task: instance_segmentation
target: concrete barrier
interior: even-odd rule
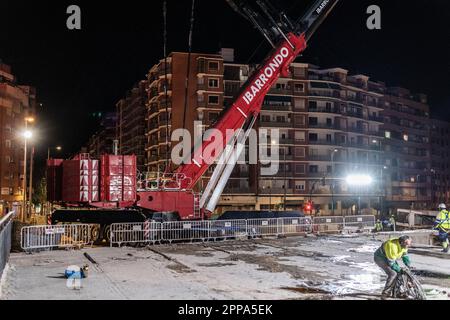
[[[410,236],[413,242],[413,246],[416,245],[433,245],[434,243],[435,232],[432,230],[411,230],[413,231],[393,232],[379,232],[374,234],[374,238],[381,241],[386,241],[393,238],[398,238],[404,235]]]

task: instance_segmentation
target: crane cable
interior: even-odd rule
[[[190,26],[188,44],[188,49],[187,68],[185,82],[184,108],[183,113],[183,129],[186,129],[186,116],[188,105],[188,97],[189,89],[188,91],[189,83],[189,79],[191,68],[192,41],[193,31],[195,19],[195,0],[192,0]],[[185,142],[185,138],[184,134],[185,130],[183,130],[183,145]]]
[[[164,173],[168,173],[170,165],[170,160],[168,155],[169,145],[169,123],[168,100],[168,87],[167,89],[168,84],[167,63],[167,1],[164,1],[163,6],[163,30],[164,28],[163,35],[163,39],[164,45],[163,43],[164,66],[164,72],[165,76],[164,83],[165,107],[166,119],[166,129],[165,150],[165,154],[166,152],[165,159],[166,159]]]

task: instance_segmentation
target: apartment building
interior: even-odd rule
[[[431,185],[431,207],[436,208],[439,203],[444,203],[449,204],[450,194],[450,123],[445,121],[435,119],[431,119],[431,167],[430,171]]]
[[[186,53],[174,52],[151,68],[147,76],[148,87],[147,112],[147,167],[149,172],[164,171],[170,159],[171,133],[178,128],[187,128],[191,133],[191,146],[194,139],[194,121],[200,121],[199,130],[205,129],[215,121],[223,108],[223,58],[219,55],[198,54],[194,53],[190,55]]]
[[[383,130],[385,134],[385,164],[388,169],[386,184],[386,200],[389,206],[395,208],[427,208],[431,200],[431,164],[429,107],[425,95],[413,95],[409,90],[402,88],[385,88],[384,93],[384,99],[383,113],[384,121]]]
[[[320,213],[350,214],[358,209],[357,204],[362,208],[379,208],[381,188],[377,180],[375,186],[365,189],[351,189],[343,182],[346,175],[353,173],[362,173],[377,177],[382,167],[382,149],[383,135],[380,129],[382,122],[380,114],[382,110],[382,95],[379,91],[376,83],[369,81],[369,77],[361,75],[351,76],[348,71],[340,68],[322,69],[310,64],[293,63],[288,78],[281,78],[265,98],[257,127],[269,131],[275,129],[279,130],[279,172],[274,176],[262,176],[260,165],[254,170],[240,166],[235,170],[237,174],[230,181],[221,202],[225,209],[251,209],[256,202],[256,209],[301,209],[310,198],[315,203],[314,210]],[[252,72],[251,66],[231,63],[225,63],[225,101],[229,103]],[[241,193],[244,189],[249,195],[248,202]]]
[[[16,77],[12,74],[11,67],[0,62],[0,185],[1,189],[0,200],[0,214],[4,213],[14,207],[18,207],[23,199],[23,193],[24,149],[24,141],[21,133],[25,127],[25,118],[30,117],[34,117],[36,104],[36,92],[33,87],[20,85],[16,82]],[[33,144],[29,143],[28,147]]]
[[[92,157],[97,158],[103,154],[113,154],[113,149],[114,141],[116,138],[117,114],[116,112],[109,112],[102,115],[100,123],[100,128],[96,133],[92,135],[88,142],[86,150]]]
[[[127,92],[126,97],[118,101],[116,105],[117,120],[116,127],[116,138],[118,141],[118,153],[124,155],[136,155],[137,161],[137,169],[141,172],[146,172],[146,156],[145,152],[146,144],[146,135],[147,99],[147,83],[144,79],[134,86],[131,90]]]

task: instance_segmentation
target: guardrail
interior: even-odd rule
[[[49,249],[57,247],[64,248],[88,245],[93,243],[91,236],[91,228],[94,226],[87,224],[65,224],[63,225],[49,225],[29,226],[21,228],[21,248],[26,251],[28,250],[41,249]]]
[[[13,219],[15,216],[15,211],[9,213],[0,220],[0,279],[1,277],[5,266],[8,261],[11,249],[12,231]]]
[[[375,216],[352,216],[346,217],[334,216],[332,217],[316,217],[312,219],[308,217],[278,218],[267,219],[190,221],[162,222],[149,221],[134,223],[116,223],[111,225],[110,232],[110,245],[139,244],[149,244],[194,241],[212,241],[230,239],[245,239],[259,237],[316,233],[321,234],[366,231],[373,230],[375,226]],[[88,245],[93,243],[92,232],[94,225],[84,224],[65,224],[61,225],[48,225],[23,227],[21,231],[21,246],[24,251],[55,248],[63,248]],[[10,251],[10,242],[2,241],[2,249],[4,242]],[[1,228],[0,223],[0,232],[4,232]]]

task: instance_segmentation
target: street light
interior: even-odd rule
[[[27,167],[27,140],[31,139],[33,135],[31,131],[27,129],[28,123],[28,122],[32,122],[35,120],[32,118],[25,118],[25,129],[22,133],[22,137],[24,138],[24,158],[23,179],[22,183],[23,195],[22,215],[21,219],[24,223],[27,210],[26,211],[27,198],[26,191],[27,191],[26,187]]]
[[[383,166],[380,171],[381,175],[380,178],[380,182],[381,194],[379,202],[380,202],[380,217],[382,216],[384,208],[384,199],[386,196],[386,190],[384,182],[383,175],[384,170],[387,170],[388,168],[387,166]]]
[[[334,155],[340,151],[338,149],[334,149],[332,153],[331,154],[332,172],[332,176],[330,188],[332,197],[332,214],[334,217],[334,185],[333,181],[334,175]]]
[[[286,207],[287,189],[287,182],[286,165],[286,151],[287,150],[283,149],[283,156],[284,180],[284,199],[283,204],[284,212],[286,212]],[[277,141],[276,140],[272,140],[272,145],[277,145]]]
[[[58,150],[56,151],[61,151],[62,149],[62,147],[61,146],[58,146],[54,147],[48,147],[48,154],[47,158],[49,161],[50,157],[50,150],[53,149]]]
[[[348,176],[347,175],[346,181],[348,185],[361,187],[371,185],[374,179],[370,176],[365,174],[353,174]],[[358,199],[358,214],[360,213],[361,201],[361,196],[359,192]]]

